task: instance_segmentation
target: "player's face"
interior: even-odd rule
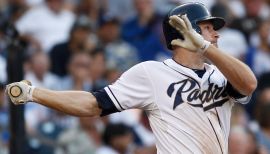
[[[218,35],[217,31],[215,31],[213,26],[211,22],[209,21],[204,21],[200,23],[199,22],[199,26],[201,30],[201,34],[204,38],[206,40],[210,42],[217,47],[217,41],[219,37],[219,33]]]

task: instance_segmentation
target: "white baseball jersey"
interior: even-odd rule
[[[228,153],[228,139],[230,124],[231,109],[235,101],[247,102],[249,97],[242,96],[242,99],[235,99],[230,94],[233,89],[226,79],[216,67],[212,65],[205,64],[205,74],[200,78],[193,70],[176,63],[173,59],[169,59],[162,62],[158,62],[150,61],[141,63],[133,67],[123,74],[115,83],[104,88],[103,94],[93,93],[97,98],[100,107],[108,111],[102,115],[133,108],[137,108],[145,110],[148,116],[152,130],[156,138],[157,153],[168,154],[180,154],[199,153],[211,154]]]

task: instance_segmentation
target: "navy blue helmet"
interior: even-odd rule
[[[176,7],[169,12],[166,16],[163,21],[163,31],[168,49],[172,49],[171,41],[175,39],[184,39],[184,37],[174,28],[169,24],[169,17],[173,15],[181,15],[179,16],[186,14],[192,25],[193,29],[197,32],[201,34],[201,31],[199,26],[197,24],[203,21],[208,21],[212,22],[214,29],[214,30],[218,30],[224,26],[225,25],[225,21],[223,18],[219,17],[213,17],[208,10],[202,3],[194,2],[192,3],[187,3]]]

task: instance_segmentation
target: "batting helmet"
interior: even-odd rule
[[[169,17],[173,15],[182,15],[187,14],[187,16],[191,23],[194,30],[199,33],[201,34],[201,31],[199,26],[197,24],[203,21],[208,21],[212,22],[215,31],[221,28],[225,25],[225,21],[223,18],[219,17],[215,17],[211,16],[211,15],[205,6],[201,3],[194,2],[192,3],[188,3],[178,6],[170,11],[163,21],[163,31],[168,49],[172,49],[171,41],[178,38],[183,39],[184,39],[182,35],[174,28],[169,24]]]

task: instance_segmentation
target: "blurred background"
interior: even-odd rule
[[[9,103],[4,93],[5,85],[10,82],[25,79],[30,80],[35,86],[58,90],[76,90],[95,91],[113,82],[126,70],[137,63],[148,60],[154,60],[161,61],[170,57],[171,53],[166,49],[161,24],[163,17],[170,9],[189,0],[0,0],[0,154],[12,153],[17,154],[111,154],[119,153],[128,154],[150,154],[155,153],[155,140],[148,123],[145,113],[139,110],[130,110],[99,118],[76,118],[44,107],[34,103],[29,103],[23,106],[15,106]],[[231,125],[231,131],[229,139],[229,154],[270,154],[270,0],[192,0],[204,3],[214,16],[219,16],[225,18],[227,22],[226,27],[219,31],[220,37],[218,44],[223,51],[241,60],[251,67],[258,80],[258,87],[250,103],[244,106],[236,104],[232,110]]]

